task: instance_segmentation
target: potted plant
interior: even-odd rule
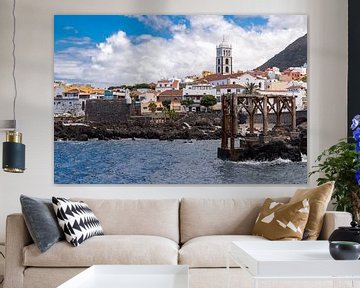
[[[335,181],[334,192],[332,196],[333,202],[337,211],[347,211],[353,214],[353,219],[359,223],[360,217],[360,115],[356,115],[353,120],[351,127],[353,131],[353,137],[355,142],[344,139],[338,143],[323,151],[316,159],[317,165],[313,166],[314,170],[309,174],[312,175],[319,172],[320,177],[316,180],[319,185],[329,181]]]

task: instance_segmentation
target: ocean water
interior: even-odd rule
[[[217,149],[220,145],[220,140],[194,140],[190,143],[184,140],[166,141],[139,139],[134,140],[128,139],[121,140],[77,142],[54,142],[54,149],[54,178],[55,184],[307,184],[307,165],[306,160],[298,163],[280,159],[270,162],[238,162],[224,161],[217,158]]]

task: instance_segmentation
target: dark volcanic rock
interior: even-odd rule
[[[88,124],[87,126],[67,125],[66,126],[59,122],[54,124],[54,138],[56,140],[86,141],[90,139],[94,139],[103,140],[131,138],[152,139],[168,140],[183,139],[187,140],[192,139],[202,140],[205,139],[219,139],[221,135],[221,130],[211,125],[211,122],[205,121],[201,123],[206,125],[199,127],[195,126],[190,128],[184,128],[182,123],[169,122],[164,124],[155,124],[151,125],[135,124],[114,125],[112,124]]]
[[[199,119],[195,122],[196,127],[197,126],[205,126],[207,127],[212,125],[212,121],[208,118],[201,118]]]
[[[244,148],[241,154],[239,161],[253,160],[258,161],[272,161],[280,158],[284,159],[288,159],[294,162],[300,162],[302,159],[299,146],[297,145],[292,145],[284,141],[271,141],[268,143],[262,144],[258,144]]]
[[[222,122],[222,119],[218,117],[216,118],[214,118],[213,121],[213,125],[220,126],[221,126]]]
[[[78,141],[88,141],[89,138],[87,134],[82,134],[78,137]]]
[[[299,142],[300,149],[302,154],[307,154],[307,121],[305,121],[298,125],[297,128],[300,132],[299,139],[300,144]]]

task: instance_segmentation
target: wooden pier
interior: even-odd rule
[[[282,129],[281,116],[283,112],[289,112],[291,116],[291,129],[294,133],[296,129],[296,100],[294,96],[270,95],[248,95],[231,93],[233,94],[224,94],[221,99],[222,105],[222,126],[221,147],[218,148],[218,158],[225,160],[238,161],[242,161],[242,155],[247,148],[248,147],[254,144],[262,144],[269,141],[268,132],[268,117],[269,113],[274,113],[276,116],[275,128]],[[239,145],[235,148],[235,139],[237,138],[238,130],[238,113],[243,110],[247,113],[249,120],[249,133],[245,136],[244,145]],[[262,114],[262,132],[259,136],[253,132],[255,132],[255,114]]]

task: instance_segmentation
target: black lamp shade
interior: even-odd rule
[[[11,142],[4,142],[3,145],[3,163],[2,168],[3,166],[4,171],[9,172],[16,173],[20,173],[24,172],[25,168],[25,145],[21,143]]]

